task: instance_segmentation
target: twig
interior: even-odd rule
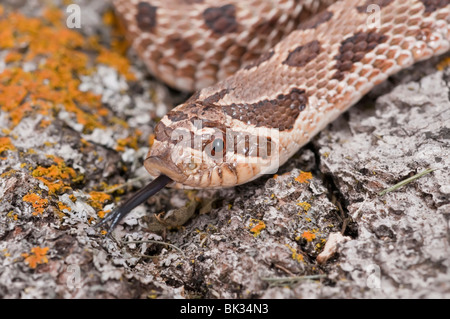
[[[345,217],[345,213],[340,202],[338,201],[336,202],[341,215],[342,225],[341,230],[341,234],[345,234],[344,233],[349,223],[349,216]]]
[[[293,284],[299,281],[306,280],[314,280],[318,279],[325,278],[328,276],[326,275],[305,275],[307,276],[302,276],[282,277],[265,277],[261,278],[261,280],[266,281],[273,285],[278,285]]]
[[[285,272],[289,275],[293,277],[295,277],[295,275],[290,271],[284,267],[280,265],[276,264],[274,266],[279,269]]]
[[[437,169],[429,168],[417,174],[400,182],[395,185],[384,190],[379,193],[378,192],[378,196],[382,196],[390,192],[394,191],[403,186],[427,174],[432,172]]]
[[[139,254],[140,257],[145,258],[152,258],[159,257],[157,255],[153,255]]]

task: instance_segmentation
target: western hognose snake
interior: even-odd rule
[[[284,163],[316,134],[356,102],[371,89],[391,75],[417,62],[448,51],[450,44],[450,0],[354,0],[332,1],[296,0],[229,0],[222,1],[213,0],[116,0],[115,6],[133,45],[152,73],[174,87],[184,90],[199,89],[188,101],[169,112],[156,126],[154,143],[144,164],[152,176],[160,176],[103,221],[112,220],[111,228],[134,207],[168,183],[197,188],[233,186],[247,182]]]

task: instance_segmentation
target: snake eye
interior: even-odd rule
[[[225,147],[224,139],[220,138],[215,138],[214,140],[207,145],[206,144],[205,150],[207,155],[212,158],[217,159],[222,158]]]
[[[218,138],[217,138],[213,141],[212,146],[212,150],[215,152],[222,152],[224,147],[224,143],[222,139]]]
[[[191,170],[193,170],[197,168],[197,164],[193,163],[189,163],[188,165],[188,169]]]

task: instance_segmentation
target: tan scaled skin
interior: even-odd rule
[[[198,91],[188,101],[169,112],[156,127],[156,139],[145,161],[145,167],[152,176],[167,175],[180,186],[196,188],[211,188],[235,186],[252,180],[263,174],[269,162],[281,165],[329,123],[354,104],[371,89],[391,75],[419,61],[449,50],[449,35],[450,5],[442,1],[437,4],[430,0],[378,0],[380,23],[376,26],[367,23],[371,17],[367,10],[373,1],[346,0],[337,2],[294,31],[255,62],[215,85]],[[258,138],[270,138],[272,154],[270,159],[264,159],[255,152],[236,151],[236,143],[227,143],[226,161],[215,160],[206,153],[214,140],[209,137],[216,131],[216,138],[226,141],[228,134],[255,137],[258,142],[247,144],[247,148],[260,149],[266,146]],[[196,139],[205,142],[201,145],[194,143]],[[184,141],[179,141],[179,134],[184,135]]]
[[[229,187],[248,182],[284,163],[316,134],[365,95],[368,91],[391,75],[420,61],[448,51],[450,47],[450,4],[448,0],[342,0],[334,3],[311,19],[299,25],[281,41],[254,61],[246,64],[232,76],[196,92],[188,101],[169,112],[155,127],[156,139],[144,163],[146,168],[156,179],[137,193],[109,218],[112,222],[110,230],[132,209],[167,184],[195,188]],[[260,5],[266,0],[233,1],[222,5],[214,1],[214,7],[209,0],[175,0],[181,9],[200,7],[200,12],[178,12],[176,7],[154,6],[157,1],[117,0],[117,7],[131,35],[147,41],[135,42],[137,50],[152,71],[154,49],[160,44],[167,46],[169,23],[157,24],[171,14],[186,15],[203,31],[195,34],[186,31],[187,37],[177,31],[178,40],[203,44],[214,39],[239,39],[239,31],[248,36],[239,23],[246,9],[245,4]],[[171,56],[158,61],[156,75],[163,73],[169,84],[190,89],[197,86],[195,80],[207,79],[199,87],[216,77],[221,66],[230,65],[232,70],[242,63],[219,54],[215,55],[217,48],[209,47],[204,58],[215,57],[197,71],[191,69],[192,56],[180,62],[168,51]],[[288,6],[294,4],[294,8],[314,2],[309,0],[278,0]],[[289,16],[281,14],[278,20],[284,21]],[[251,21],[265,18],[245,16]],[[190,51],[192,44],[179,47]]]

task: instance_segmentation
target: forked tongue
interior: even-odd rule
[[[138,191],[121,206],[116,209],[112,212],[105,218],[99,223],[93,227],[98,227],[103,225],[110,221],[111,223],[107,233],[108,236],[112,231],[122,219],[136,207],[146,201],[150,197],[166,186],[170,182],[173,180],[165,175],[160,175],[155,179],[147,185]]]

